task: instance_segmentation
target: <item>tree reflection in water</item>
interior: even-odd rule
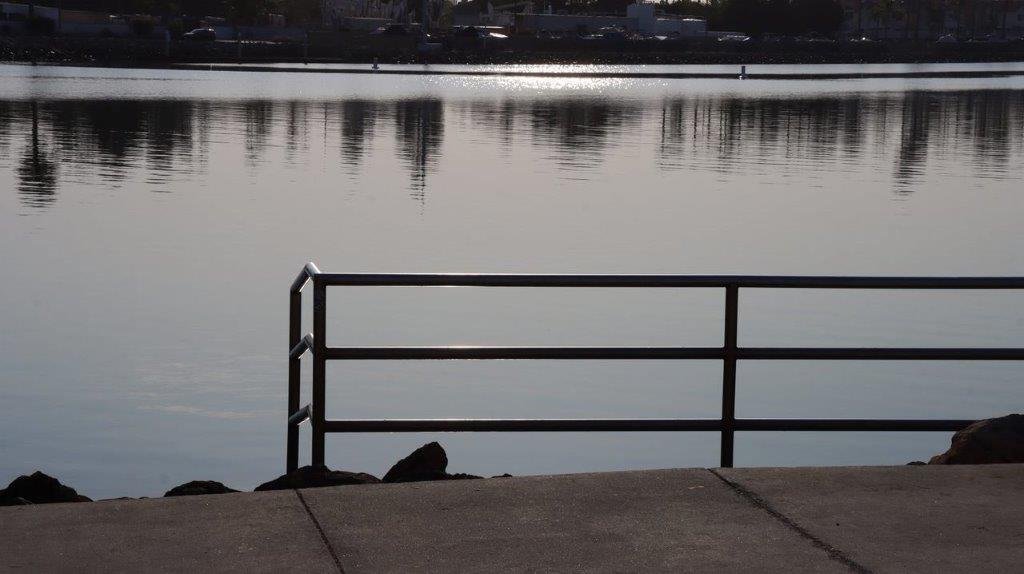
[[[429,192],[428,178],[443,165],[457,165],[473,158],[443,156],[445,138],[459,137],[470,142],[490,137],[507,151],[526,143],[540,151],[555,173],[568,178],[596,177],[609,154],[638,143],[651,146],[655,170],[705,170],[722,173],[752,169],[840,169],[869,159],[891,170],[893,192],[913,192],[927,174],[929,157],[939,154],[958,156],[982,177],[1008,177],[1024,146],[1024,91],[985,90],[968,92],[920,92],[790,97],[689,96],[662,100],[648,99],[522,97],[452,101],[435,98],[384,100],[356,99],[335,102],[139,100],[119,102],[74,100],[0,102],[0,147],[19,160],[13,168],[22,205],[43,210],[54,202],[62,182],[57,169],[116,187],[132,172],[143,171],[143,181],[153,188],[207,168],[212,145],[240,145],[249,170],[270,169],[279,161],[301,165],[310,162],[311,137],[338,151],[312,161],[336,162],[354,172],[375,152],[374,142],[391,134],[394,152],[407,173],[409,194],[421,202]],[[271,147],[285,150],[281,160],[266,156]]]
[[[29,106],[31,117],[31,127],[29,140],[17,170],[19,181],[18,192],[23,203],[29,207],[44,208],[52,204],[56,199],[57,177],[57,164],[49,158],[48,152],[41,144],[40,140],[39,119],[39,105],[35,102],[31,102]]]

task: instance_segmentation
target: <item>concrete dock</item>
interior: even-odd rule
[[[274,572],[291,569],[313,572],[696,572],[1011,572],[1024,565],[1024,465],[763,469],[686,469],[339,487],[288,491],[0,508],[0,571]]]

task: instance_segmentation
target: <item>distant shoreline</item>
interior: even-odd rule
[[[205,63],[119,62],[58,62],[0,61],[0,65],[94,67],[105,68],[264,73],[295,73],[345,75],[424,76],[501,77],[624,79],[739,79],[743,70],[742,79],[753,80],[800,80],[948,78],[992,78],[1024,76],[1024,65],[1020,69],[887,71],[882,70],[860,71],[831,71],[811,70],[804,72],[764,70],[767,64],[737,66],[734,71],[667,70],[642,71],[568,69],[561,70],[511,69],[469,69],[431,68],[429,64],[397,64],[403,67],[381,63],[378,69],[367,63],[333,62],[316,62],[300,63],[278,62],[261,64]],[[968,64],[999,64],[1008,62],[930,62],[926,63],[892,63],[893,65]],[[509,64],[446,64],[436,66],[508,66]],[[561,65],[580,66],[574,62],[567,62]],[[863,63],[825,65],[867,65]],[[802,64],[776,65],[789,67]],[[711,64],[719,68],[727,64]],[[324,65],[345,66],[331,68]],[[821,64],[804,64],[815,67]]]
[[[418,54],[414,44],[378,45],[351,38],[342,43],[304,45],[297,43],[244,43],[240,46],[233,42],[195,43],[175,41],[169,45],[159,40],[132,38],[91,38],[28,36],[0,36],[0,62],[24,62],[131,67],[166,67],[179,64],[205,64],[222,65],[226,63],[263,64],[378,64],[555,65],[721,65],[812,64],[899,64],[1024,62],[1024,43],[997,44],[977,43],[945,44],[923,43],[848,43],[795,45],[745,44],[724,46],[716,42],[696,42],[688,44],[630,43],[620,45],[597,45],[574,42],[537,44],[523,38],[523,46],[510,51],[470,51]]]
[[[347,74],[458,76],[509,77],[660,79],[734,79],[740,76],[740,68],[733,72],[701,72],[697,71],[675,72],[576,71],[514,70],[467,70],[404,68],[387,68],[373,69],[368,65],[358,68],[318,68],[315,63],[305,66],[297,64],[293,67],[223,64],[173,64],[166,67],[170,69],[240,72],[313,73]],[[944,70],[901,72],[817,72],[798,73],[780,72],[750,72],[743,74],[744,79],[781,80],[868,79],[903,78],[980,78],[1024,76],[1024,68],[1017,70]]]

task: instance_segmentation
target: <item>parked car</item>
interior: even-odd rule
[[[452,29],[452,36],[460,38],[472,38],[484,40],[507,40],[508,36],[504,34],[473,26],[461,26]]]
[[[795,39],[799,43],[828,44],[834,44],[835,42],[833,39],[822,35],[816,32],[810,32],[810,33],[799,36]]]
[[[541,39],[548,39],[559,40],[564,39],[565,35],[562,31],[555,31],[541,30],[536,33],[536,38]]]
[[[595,33],[583,37],[584,40],[600,40],[612,42],[622,42],[628,40],[629,37],[625,31],[619,28],[613,27],[602,27]]]
[[[202,42],[211,42],[216,41],[217,38],[215,30],[211,28],[196,28],[182,35],[184,40]]]
[[[1010,42],[1004,35],[997,33],[991,33],[974,39],[974,41],[979,42],[989,43],[996,44],[1005,44]]]
[[[792,44],[796,42],[796,40],[793,36],[771,33],[765,33],[760,36],[758,40],[763,43],[772,44]]]
[[[409,35],[410,33],[409,29],[404,25],[400,24],[392,24],[378,28],[370,33],[373,35],[400,36]]]

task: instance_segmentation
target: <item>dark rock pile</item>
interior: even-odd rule
[[[239,491],[232,489],[217,481],[190,481],[190,482],[177,486],[165,493],[165,497],[217,494],[234,493]]]
[[[311,466],[302,467],[256,487],[254,491],[264,491],[331,486],[366,484],[375,484],[381,481],[374,476],[364,473],[332,470],[325,466]]]
[[[1002,417],[979,421],[958,432],[953,436],[949,450],[932,458],[928,464],[981,464],[1024,463],[1024,414],[1012,414]]]
[[[447,473],[448,460],[444,449],[436,442],[431,442],[419,448],[409,455],[396,463],[385,475],[381,482],[390,483],[415,482],[424,481],[470,479],[479,479],[483,477],[463,473],[453,474]]]
[[[305,466],[261,485],[254,490],[259,491],[346,485],[411,482],[443,480],[478,479],[483,477],[461,473],[451,474],[447,472],[448,459],[443,447],[436,442],[431,442],[419,448],[409,455],[396,463],[385,475],[383,479],[379,479],[372,475],[365,473],[332,470],[325,466]]]
[[[91,502],[90,498],[80,495],[71,487],[61,484],[57,479],[37,471],[31,475],[17,477],[6,489],[0,490],[0,506],[5,506],[73,502]]]
[[[332,470],[325,466],[306,466],[255,487],[255,491],[266,491],[334,486],[447,480],[480,479],[484,477],[468,474],[447,472],[448,459],[445,451],[439,443],[431,442],[419,448],[395,464],[382,479],[366,473]],[[86,502],[92,500],[78,494],[74,489],[60,483],[57,479],[38,471],[30,476],[22,476],[14,480],[6,489],[0,490],[0,506],[62,502]],[[192,481],[176,486],[165,493],[165,497],[220,494],[239,492],[219,482],[218,481]],[[506,474],[499,477],[511,476]]]

